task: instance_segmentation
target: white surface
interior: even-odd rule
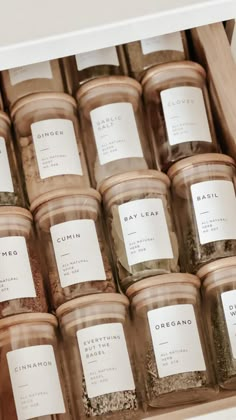
[[[236,0],[120,0],[112,3],[108,0],[101,0],[97,3],[93,0],[69,0],[65,2],[56,0],[42,0],[37,2],[30,0],[7,0],[1,10],[0,41],[0,69],[8,68],[45,60],[92,50],[150,37],[232,18],[236,17]]]
[[[235,420],[236,418],[236,408],[231,408],[229,409],[221,410],[217,412],[210,413],[202,416],[192,417],[185,420]]]

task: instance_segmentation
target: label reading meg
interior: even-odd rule
[[[65,413],[65,408],[63,398],[53,347],[50,345],[39,345],[18,349],[7,353],[7,359],[18,419],[19,420],[27,420],[38,417],[62,413]]]
[[[150,198],[148,199],[144,199],[132,201],[119,206],[119,215],[121,223],[127,257],[129,265],[133,265],[142,262],[160,259],[166,259],[173,258],[173,253],[165,215],[163,204],[161,199]]]
[[[116,49],[115,47],[107,47],[109,48],[105,48],[98,50],[82,53],[75,56],[76,60],[77,68],[79,71],[84,69],[87,68],[100,65],[110,65],[119,66],[119,62]]]
[[[90,113],[93,130],[96,143],[99,160],[101,165],[120,159],[136,157],[143,158],[143,154],[135,118],[133,108],[131,103],[114,103],[99,107],[91,111]]]
[[[221,294],[222,303],[223,305],[225,318],[228,332],[232,351],[233,357],[236,358],[236,290],[231,290],[233,291],[228,291]]]
[[[86,386],[89,398],[93,398],[98,396],[115,392],[131,390],[135,389],[134,381],[129,358],[123,327],[121,323],[112,323],[93,326],[77,331],[77,337],[82,363],[85,378]]]
[[[94,220],[86,220],[84,219],[65,222],[52,226],[50,229],[60,280],[62,287],[66,287],[71,285],[88,281],[102,280],[106,280],[106,277],[95,225]]]
[[[232,181],[219,180],[214,181],[207,181],[194,184],[191,187],[191,192],[200,241],[201,244],[205,244],[211,242],[230,239],[236,239],[236,226],[235,222],[236,206],[236,200],[234,187]]]
[[[4,137],[0,137],[0,191],[5,192],[14,192],[14,189],[11,174],[10,168],[7,151]]]
[[[45,61],[47,62],[44,62],[33,64],[28,65],[15,68],[9,70],[10,82],[12,86],[13,86],[24,81],[34,79],[51,79],[53,78],[50,61]]]
[[[200,340],[193,306],[190,304],[180,304],[152,310],[148,312],[148,317],[153,346],[159,375],[160,378],[180,373],[196,371],[206,371],[205,363]]]
[[[184,87],[177,87],[161,91],[161,99],[168,136],[168,138],[170,145],[174,145],[194,141],[212,142],[207,116],[202,90],[199,88],[186,86]]]
[[[36,297],[36,293],[27,249],[25,238],[18,236],[12,236],[10,237],[6,237],[0,238],[0,265],[1,269],[0,272],[0,302],[19,298]]]
[[[180,32],[176,32],[174,33],[168,34],[154,37],[142,40],[141,39],[141,43],[142,53],[145,55],[153,52],[162,51],[175,51],[184,52],[184,49],[181,34]]]
[[[69,174],[74,175],[83,175],[82,171],[79,153],[72,121],[64,119],[49,119],[31,124],[31,128],[33,140],[40,176],[41,179],[59,175],[65,175]]]

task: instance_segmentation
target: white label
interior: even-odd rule
[[[162,51],[175,51],[184,52],[184,49],[181,34],[180,32],[176,32],[174,33],[168,34],[154,37],[142,40],[141,39],[141,43],[142,53],[145,55],[153,52]]]
[[[231,50],[235,61],[236,63],[236,27],[234,27],[233,36],[232,35],[231,46]]]
[[[19,420],[26,420],[38,417],[62,413],[65,413],[65,408],[63,398],[53,347],[50,345],[39,345],[18,349],[7,353],[7,359],[18,419]]]
[[[44,62],[33,64],[28,65],[15,68],[9,70],[10,82],[12,86],[13,86],[24,81],[34,79],[51,79],[53,78],[50,61],[45,61],[47,62]]]
[[[129,202],[119,206],[119,215],[121,223],[127,257],[129,265],[133,265],[142,262],[160,259],[166,259],[173,258],[173,253],[167,224],[162,199],[151,198],[149,199],[143,199]]]
[[[201,245],[211,242],[230,239],[236,239],[236,226],[235,222],[236,208],[235,190],[232,181],[217,180],[215,181],[207,181],[194,184],[191,187],[191,191],[198,230]]]
[[[233,357],[236,358],[236,290],[231,290],[233,291],[228,291],[221,294],[222,304],[223,302],[224,313],[226,321],[229,337],[232,351]]]
[[[181,373],[199,371],[205,371],[206,368],[199,335],[193,306],[190,304],[180,304],[152,310],[148,312],[148,317],[155,357],[160,378]]]
[[[31,124],[31,128],[35,150],[41,179],[59,175],[65,175],[69,174],[74,175],[83,175],[82,171],[79,153],[72,121],[63,119],[50,119]]]
[[[7,151],[4,137],[0,137],[0,191],[5,192],[14,192],[14,189],[11,174],[10,168]]]
[[[18,236],[13,236],[7,237],[0,238],[0,302],[19,298],[36,297],[36,293],[27,249],[25,238]]]
[[[101,280],[105,280],[106,276],[98,240],[95,224],[93,220],[86,220],[84,219],[65,222],[55,225],[50,228],[56,260],[62,287],[66,287],[75,284],[90,281]]]
[[[122,324],[118,323],[105,324],[93,326],[77,331],[77,336],[86,384],[87,392],[90,399],[98,396],[115,392],[131,390],[135,389],[134,381],[129,358],[127,347]]]
[[[109,48],[105,48],[88,52],[82,53],[75,56],[76,60],[77,68],[79,71],[90,67],[102,65],[110,65],[119,66],[119,62],[116,49],[115,47],[107,47]]]
[[[168,136],[168,138],[170,145],[174,145],[187,142],[201,141],[206,142],[212,142],[207,116],[202,90],[196,87],[190,87],[187,86],[183,87],[177,87],[161,91],[161,99]]]
[[[136,157],[143,157],[143,153],[141,145],[133,109],[132,104],[128,103],[115,103],[102,106],[95,109],[90,112],[91,120],[96,143],[99,160],[101,165],[120,159]]]
[[[236,418],[236,409],[234,408],[230,408],[228,409],[216,411],[203,415],[198,416],[196,417],[192,417],[185,420],[235,420]]]

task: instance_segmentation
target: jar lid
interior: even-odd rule
[[[11,121],[9,117],[4,111],[0,111],[0,120],[4,120],[9,126],[11,125]]]
[[[147,278],[143,280],[137,282],[132,285],[127,289],[126,294],[129,298],[133,295],[145,289],[158,286],[163,285],[178,283],[182,283],[191,284],[195,286],[196,288],[200,288],[200,281],[198,277],[194,275],[186,273],[172,273],[170,274],[165,274]]]
[[[30,211],[24,208],[19,207],[15,206],[0,206],[0,217],[1,215],[5,216],[12,215],[18,216],[22,216],[32,221],[33,219],[32,215]]]
[[[109,189],[114,186],[121,183],[133,180],[144,179],[155,179],[165,183],[169,188],[170,184],[170,181],[167,175],[159,171],[153,170],[140,170],[138,171],[134,171],[128,172],[110,177],[101,184],[99,190],[100,193],[103,194]]]
[[[75,99],[68,94],[59,92],[44,92],[40,93],[37,93],[28,95],[17,101],[13,106],[10,113],[11,113],[11,117],[12,119],[19,110],[21,108],[33,102],[36,102],[46,100],[60,100],[68,103],[71,105],[76,109],[77,109],[77,107]]]
[[[101,293],[97,294],[94,294],[77,298],[63,304],[56,310],[56,317],[60,317],[76,309],[79,309],[88,305],[96,303],[120,303],[128,307],[129,305],[129,301],[127,297],[121,294],[117,293]]]
[[[25,313],[23,314],[10,316],[0,320],[0,330],[6,328],[8,328],[14,325],[23,324],[27,324],[31,323],[31,324],[39,322],[48,323],[56,327],[58,324],[56,317],[54,315],[46,313]]]
[[[67,188],[63,189],[60,189],[51,191],[43,194],[38,197],[34,200],[33,201],[30,207],[30,211],[33,213],[38,207],[47,202],[58,198],[62,198],[72,196],[86,196],[94,198],[99,202],[101,202],[101,196],[98,191],[92,188],[83,189],[77,188]]]
[[[177,162],[171,166],[167,173],[168,177],[172,180],[176,174],[183,170],[189,169],[189,168],[203,164],[223,164],[235,166],[235,161],[230,157],[226,155],[218,153],[204,153],[206,154],[202,154],[191,157],[186,158],[181,160]]]
[[[100,77],[92,80],[84,84],[77,92],[76,97],[77,101],[78,101],[86,94],[91,90],[98,87],[105,86],[117,85],[122,86],[130,86],[137,90],[137,91],[141,96],[142,90],[142,88],[140,83],[134,79],[126,76],[108,76],[106,77]]]
[[[219,270],[235,266],[236,269],[236,257],[229,257],[227,258],[222,258],[205,265],[198,270],[197,275],[201,280],[205,280],[206,277],[210,274]],[[204,285],[208,285],[208,282],[204,282]]]
[[[146,71],[145,75],[143,78],[141,83],[143,87],[144,87],[151,78],[160,74],[161,73],[178,69],[182,70],[187,69],[193,70],[195,71],[205,78],[206,78],[206,73],[203,67],[199,64],[195,62],[189,61],[180,61],[178,62],[166,63],[158,65],[155,66]],[[173,72],[173,77],[174,79],[175,75]]]

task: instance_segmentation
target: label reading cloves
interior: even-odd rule
[[[14,192],[14,189],[11,175],[10,166],[9,162],[8,157],[5,140],[3,137],[0,137],[0,191],[3,192]]]
[[[236,290],[230,290],[232,291],[228,291],[221,294],[221,297],[223,305],[225,318],[231,346],[233,357],[236,358]]]

